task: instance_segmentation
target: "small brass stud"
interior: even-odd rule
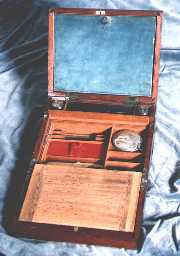
[[[78,228],[79,229],[76,225],[74,228],[74,232],[78,232]]]

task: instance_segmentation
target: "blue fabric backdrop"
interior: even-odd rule
[[[39,0],[34,1],[22,0],[16,1],[8,0],[4,1],[0,0],[0,111],[1,115],[0,122],[0,207],[0,253],[9,256],[54,256],[58,255],[79,256],[117,256],[138,255],[149,256],[153,255],[160,256],[171,256],[180,255],[180,170],[180,70],[180,0],[169,1],[161,0],[140,0],[104,0],[100,1],[94,0],[47,1]],[[7,202],[6,198],[8,194],[19,156],[26,158],[28,151],[25,140],[31,138],[36,129],[36,122],[32,129],[26,130],[26,138],[23,142],[25,146],[22,153],[22,137],[23,131],[27,124],[31,113],[36,106],[44,106],[47,97],[47,16],[49,8],[58,6],[69,7],[86,7],[132,9],[160,9],[164,11],[160,73],[159,91],[153,156],[149,176],[150,184],[145,203],[143,228],[145,238],[142,248],[139,252],[130,250],[93,246],[52,242],[43,242],[23,240],[7,235],[4,226],[4,219],[8,219],[4,210]],[[22,176],[20,168],[17,175]],[[11,203],[15,199],[11,194]]]

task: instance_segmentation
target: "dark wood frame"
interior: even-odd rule
[[[133,233],[112,231],[84,228],[79,228],[78,231],[69,226],[32,223],[22,221],[18,221],[19,211],[20,213],[21,204],[18,205],[10,233],[20,236],[46,240],[65,241],[79,243],[93,244],[128,248],[130,249],[134,249],[141,245],[141,222],[143,211],[144,198],[147,185],[142,183],[138,203],[138,209],[135,224],[135,229]],[[155,116],[155,110],[157,94],[159,62],[160,42],[161,23],[162,21],[162,11],[147,11],[125,10],[105,10],[106,15],[143,16],[155,16],[157,21],[156,24],[156,30],[154,54],[153,81],[152,97],[137,97],[140,103],[145,104],[152,104],[153,110],[150,117],[151,121],[148,132],[147,149],[149,153],[145,160],[145,167],[143,171],[143,176],[146,177],[148,172],[152,147],[153,131]],[[71,9],[62,8],[50,10],[49,17],[49,51],[48,60],[49,58],[48,67],[48,95],[50,98],[56,96],[65,96],[65,94],[60,92],[55,92],[53,86],[54,51],[54,14],[61,13],[87,15],[95,15],[96,11],[104,11],[99,9]],[[100,95],[84,93],[72,93],[71,96],[74,96],[74,101],[83,103],[84,102],[103,104],[116,104],[120,102],[126,104],[129,98],[128,96],[124,96]],[[38,158],[38,150],[44,133],[46,133],[45,129],[45,125],[48,119],[44,119],[38,140],[36,144],[34,156]],[[26,188],[24,192],[25,193],[27,188]]]

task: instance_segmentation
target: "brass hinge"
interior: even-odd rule
[[[145,116],[149,115],[151,109],[151,105],[145,104],[141,104],[139,101],[139,97],[133,96],[129,96],[127,100],[127,103],[128,107],[132,108],[133,109],[133,113],[136,114],[140,115]]]
[[[145,104],[138,104],[137,109],[138,110],[138,114],[142,116],[146,116],[150,114],[151,110],[151,105]]]
[[[137,106],[139,102],[139,101],[138,97],[134,96],[128,96],[127,100],[127,104],[130,106]]]
[[[63,110],[67,109],[68,104],[71,102],[76,102],[79,98],[80,97],[78,93],[67,93],[66,95],[62,96],[53,96],[50,98],[50,102],[52,107],[55,108],[62,110],[63,108]]]
[[[51,106],[54,108],[62,110],[62,109],[66,109],[69,99],[70,99],[69,96],[53,96],[53,98],[52,96],[50,100],[51,102]]]
[[[135,96],[128,96],[127,99],[127,105],[130,110],[130,111],[132,114],[136,114],[137,112],[139,102],[139,98]]]

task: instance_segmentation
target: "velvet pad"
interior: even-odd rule
[[[55,48],[54,87],[55,91],[80,92],[103,94],[125,95],[138,96],[151,96],[152,86],[153,58],[154,50],[154,42],[156,22],[155,17],[116,16],[111,17],[105,16],[91,16],[77,15],[57,14],[55,17]]]

